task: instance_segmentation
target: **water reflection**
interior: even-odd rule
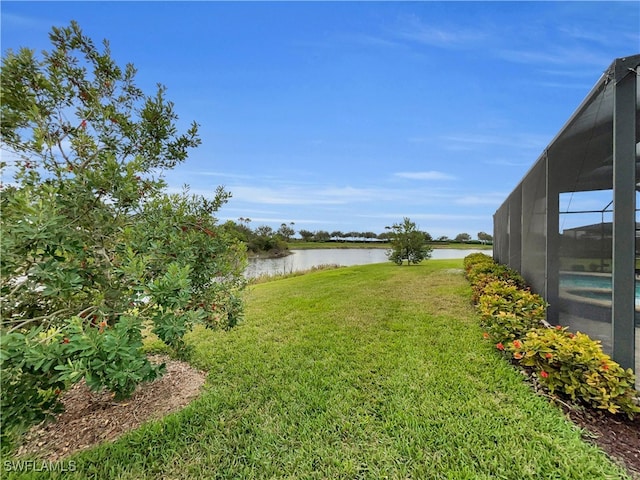
[[[245,273],[246,278],[252,278],[264,275],[273,275],[286,274],[298,271],[307,270],[320,265],[334,265],[347,266],[380,263],[384,263],[389,261],[386,255],[386,249],[313,249],[309,250],[292,250],[292,254],[286,257],[271,259],[251,259]],[[472,253],[480,252],[492,256],[492,250],[464,249],[434,249],[432,253],[432,259],[450,259],[463,258]]]

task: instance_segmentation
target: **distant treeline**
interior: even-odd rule
[[[284,255],[288,253],[287,243],[296,241],[313,242],[388,242],[393,234],[389,231],[378,233],[369,231],[363,232],[352,231],[348,232],[336,231],[331,232],[323,230],[312,231],[304,229],[294,230],[294,222],[282,223],[277,230],[265,225],[253,229],[248,226],[251,220],[247,218],[240,218],[238,222],[228,221],[224,225],[231,234],[245,243],[249,252],[255,254],[267,253],[273,256]],[[454,243],[485,244],[492,243],[492,236],[484,232],[479,232],[475,240],[467,233],[461,233],[452,239],[446,236],[441,236],[434,239],[428,232],[422,231],[426,243]]]

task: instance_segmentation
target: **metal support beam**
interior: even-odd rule
[[[613,232],[613,264],[612,282],[613,289],[612,304],[613,359],[623,367],[635,369],[635,243],[635,211],[636,109],[636,100],[637,76],[635,68],[629,68],[622,58],[616,66],[614,93],[613,132],[613,189],[614,193]]]
[[[510,197],[509,216],[510,227],[509,248],[510,255],[509,258],[509,263],[510,267],[518,271],[521,271],[522,248],[522,188],[520,184],[513,192]]]
[[[550,160],[546,152],[545,157],[547,166],[546,177],[546,189],[547,193],[546,198],[546,245],[545,298],[549,305],[546,312],[546,320],[552,324],[559,324],[559,252],[560,246],[559,223],[559,190],[556,183],[557,177],[553,169],[553,164]]]

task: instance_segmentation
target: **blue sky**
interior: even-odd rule
[[[221,220],[251,217],[253,227],[295,222],[294,229],[384,232],[384,227],[407,216],[435,237],[492,231],[492,216],[615,58],[640,53],[640,4],[636,2],[92,2],[15,2],[1,1],[2,52],[24,46],[38,50],[48,49],[50,28],[77,20],[85,33],[97,42],[108,38],[114,59],[122,65],[131,61],[138,69],[137,84],[151,95],[157,83],[164,84],[184,127],[194,120],[200,124],[202,144],[188,159],[165,177],[173,191],[188,183],[192,192],[211,195],[220,184],[234,195],[218,214]]]

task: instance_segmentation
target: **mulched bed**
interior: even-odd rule
[[[146,421],[159,418],[184,407],[198,395],[206,379],[206,373],[195,369],[187,363],[158,356],[150,357],[152,363],[166,363],[167,371],[163,376],[155,381],[140,385],[131,398],[121,402],[115,402],[110,392],[91,392],[83,380],[62,394],[61,398],[65,411],[57,416],[55,420],[37,425],[30,429],[17,452],[18,456],[27,455],[50,461],[57,461],[81,450],[87,449],[106,441],[113,441],[125,433],[138,427]]]

